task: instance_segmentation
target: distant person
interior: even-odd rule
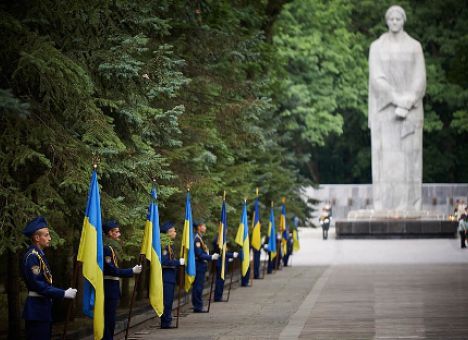
[[[319,218],[319,222],[322,228],[322,231],[323,239],[326,240],[328,239],[328,233],[331,221],[331,208],[332,207],[327,204],[322,209],[322,210],[321,214]]]
[[[467,222],[467,215],[465,210],[465,213],[461,215],[461,216],[458,222],[458,231],[460,236],[461,244],[461,248],[466,248],[466,240]]]

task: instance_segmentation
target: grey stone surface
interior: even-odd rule
[[[303,189],[303,195],[304,199],[312,198],[320,201],[317,211],[321,211],[322,206],[327,202],[335,202],[332,206],[334,220],[346,219],[348,214],[351,210],[368,209],[372,209],[372,184],[324,184],[317,188],[307,187]],[[441,220],[446,220],[453,211],[456,200],[461,200],[468,201],[468,183],[455,183],[451,184],[445,183],[431,183],[422,185],[423,211],[433,211]],[[318,225],[318,215],[309,222]],[[348,198],[352,198],[353,203],[352,207],[347,205]],[[433,204],[432,198],[436,198],[436,204]]]
[[[410,220],[384,220],[362,221],[340,220],[336,222],[335,227],[337,238],[347,238],[366,237],[370,238],[395,237],[402,237],[421,238],[432,237],[453,238],[457,236],[457,222],[446,221]]]
[[[393,6],[386,12],[386,20],[389,30],[371,44],[369,55],[369,96],[368,107],[369,127],[371,131],[372,171],[374,209],[378,211],[391,211],[391,215],[407,211],[419,211],[421,207],[422,161],[423,98],[426,86],[426,75],[424,57],[420,43],[408,35],[403,28],[407,17],[400,6]]]
[[[232,293],[230,302],[213,304],[210,314],[189,314],[182,318],[179,329],[159,330],[155,319],[130,330],[130,339],[292,339],[466,339],[468,332],[466,317],[468,313],[468,265],[468,251],[460,249],[458,240],[448,239],[404,240],[322,240],[320,230],[300,229],[301,251],[293,256],[293,267],[284,269],[262,280],[255,280],[252,288],[236,288]],[[124,334],[119,334],[115,339],[122,339]]]

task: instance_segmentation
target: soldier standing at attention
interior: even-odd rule
[[[210,255],[208,248],[204,242],[202,237],[206,231],[206,223],[198,223],[194,222],[193,224],[196,234],[194,238],[194,245],[196,268],[196,274],[192,289],[192,302],[193,308],[195,313],[204,313],[203,309],[203,305],[202,296],[205,277],[208,265],[207,266],[208,261],[216,260],[219,258],[219,254]]]
[[[118,222],[114,220],[110,220],[103,224],[104,240],[104,291],[105,299],[104,303],[105,321],[104,335],[103,340],[108,340],[113,339],[115,324],[116,311],[121,297],[120,286],[120,278],[125,277],[131,277],[135,274],[140,274],[142,270],[142,265],[136,265],[132,268],[124,269],[119,267],[118,262],[120,257],[121,247],[120,242],[119,244],[121,234]]]
[[[51,238],[46,220],[41,215],[28,223],[23,230],[23,234],[31,239],[31,244],[25,254],[21,263],[21,271],[28,290],[28,295],[24,306],[23,317],[25,320],[26,338],[41,340],[51,339],[52,317],[52,299],[66,298],[71,299],[75,298],[77,290],[72,288],[65,290],[52,286],[52,274],[46,257],[44,253],[44,249],[50,247]]]
[[[177,267],[184,265],[184,258],[176,259],[174,255],[173,242],[176,236],[176,230],[173,222],[168,221],[160,226],[161,236],[161,241],[162,257],[161,261],[163,280],[163,288],[164,310],[161,319],[161,328],[166,329],[175,328],[171,326],[172,318],[172,310],[175,286],[177,281]]]

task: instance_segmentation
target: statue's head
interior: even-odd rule
[[[406,21],[406,15],[404,10],[401,6],[394,5],[389,8],[386,12],[385,16],[386,22],[388,27],[391,32],[396,33],[400,32],[403,28],[404,24]]]

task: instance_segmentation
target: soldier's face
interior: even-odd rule
[[[48,228],[43,228],[39,230],[38,230],[34,236],[34,239],[37,245],[40,249],[44,249],[49,247],[50,246],[51,238]]]
[[[118,240],[120,239],[121,233],[119,228],[113,228],[108,232],[108,236],[112,239],[117,241]]]
[[[200,224],[198,227],[198,232],[202,234],[205,234],[206,232],[206,225],[204,224]]]
[[[175,228],[171,228],[167,231],[167,235],[171,238],[170,239],[174,240],[176,236],[176,230]]]

